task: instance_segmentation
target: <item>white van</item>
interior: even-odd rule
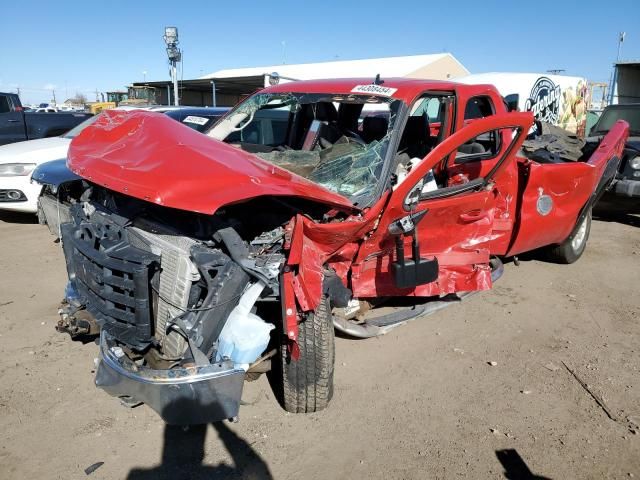
[[[490,84],[495,86],[504,98],[510,109],[524,111],[532,111],[536,119],[550,123],[583,137],[586,129],[588,84],[586,78],[570,76],[530,73],[493,72],[493,73],[476,74],[455,78],[456,82],[468,84]]]

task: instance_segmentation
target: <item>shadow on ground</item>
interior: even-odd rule
[[[622,211],[620,212],[602,212],[594,212],[594,220],[602,221],[607,222],[613,222],[622,224],[634,227],[640,227],[640,216]]]
[[[628,197],[619,197],[607,193],[593,209],[593,218],[600,221],[613,222],[635,227],[640,227],[640,199],[637,197],[632,198]]]
[[[496,455],[504,469],[504,477],[510,480],[552,480],[548,477],[536,475],[530,470],[526,463],[515,449],[507,449],[503,450],[497,450]]]
[[[212,425],[217,432],[219,438],[233,459],[233,466],[223,462],[216,465],[204,465],[206,436],[208,425],[198,425],[187,428],[169,425],[165,425],[162,461],[160,465],[150,468],[133,468],[127,476],[128,480],[157,480],[234,479],[265,480],[273,478],[266,463],[248,443],[234,432],[223,422],[217,422]]]
[[[25,224],[38,224],[38,219],[36,215],[31,213],[25,213],[6,211],[0,211],[0,222],[8,223]]]

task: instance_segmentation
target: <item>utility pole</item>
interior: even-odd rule
[[[178,80],[177,75],[177,63],[181,60],[182,54],[177,46],[179,42],[178,37],[178,31],[177,27],[165,27],[165,34],[163,38],[167,47],[166,49],[170,65],[170,73],[173,85],[174,93],[174,105],[179,106]]]
[[[53,102],[54,106],[57,105],[56,97],[55,92],[56,91],[52,89]]]
[[[620,61],[622,45],[626,36],[626,32],[619,32],[616,61],[613,72],[609,90],[609,105],[613,104],[614,99],[617,91],[616,86],[618,74],[618,65],[617,65]]]

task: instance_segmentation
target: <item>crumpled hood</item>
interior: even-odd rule
[[[26,141],[0,146],[0,164],[11,163],[34,163],[38,164],[54,160],[65,158],[71,141],[63,137],[51,137],[47,138]]]
[[[164,206],[196,212],[212,214],[222,206],[261,196],[296,196],[352,211],[356,208],[345,198],[295,174],[271,164],[253,155],[197,132],[160,113],[137,111],[132,112],[106,111],[96,122],[86,128],[72,141],[68,156],[68,167],[76,174],[90,181],[115,191]]]

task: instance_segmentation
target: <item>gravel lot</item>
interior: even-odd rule
[[[632,215],[593,222],[589,246],[582,260],[571,266],[554,265],[532,259],[506,264],[505,273],[494,289],[437,314],[410,323],[381,338],[362,341],[337,338],[336,393],[328,410],[308,416],[290,415],[280,408],[265,377],[246,386],[239,422],[187,429],[168,427],[146,406],[128,410],[92,384],[97,345],[75,342],[53,330],[66,277],[61,249],[45,228],[34,223],[31,217],[0,214],[0,479],[63,479],[88,478],[83,469],[103,461],[89,479],[223,478],[331,479],[344,478],[505,478],[602,479],[640,478],[640,218]]]

